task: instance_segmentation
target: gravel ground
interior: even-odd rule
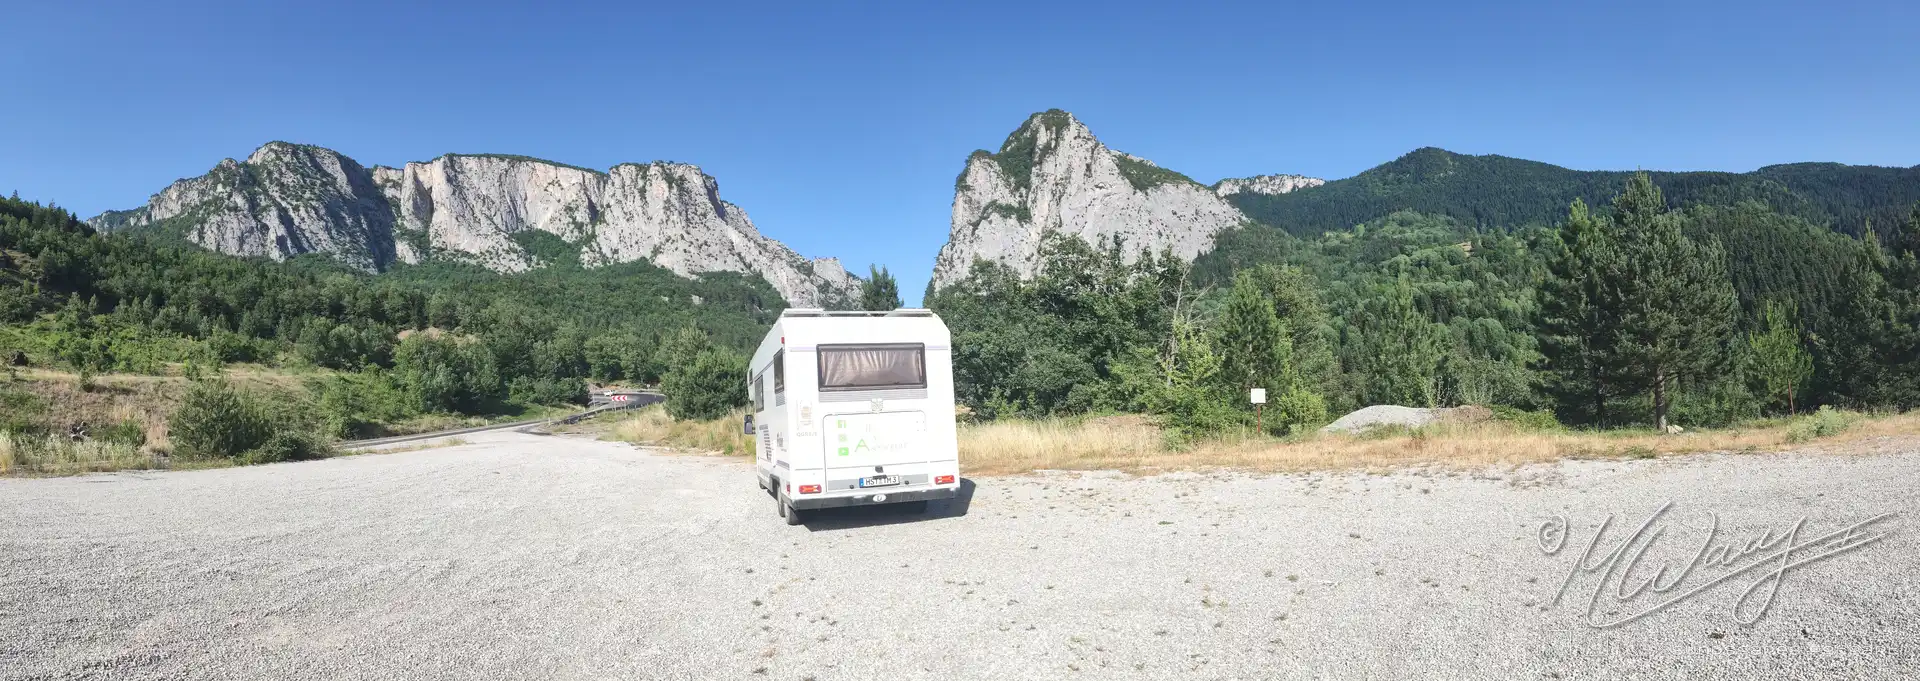
[[[225,470],[0,481],[0,678],[657,679],[1912,678],[1920,657],[1920,441],[1879,441],[1877,451],[1570,463],[1480,474],[1163,475],[1059,474],[973,480],[963,498],[920,517],[877,508],[820,513],[805,527],[784,527],[743,461],[657,455],[621,444],[496,432],[459,447]],[[1777,537],[1802,517],[1801,542],[1883,513],[1899,513],[1858,531],[1884,540],[1786,571],[1770,610],[1753,625],[1737,623],[1732,607],[1764,571],[1747,571],[1644,618],[1604,630],[1582,623],[1590,599],[1596,620],[1630,615],[1731,571],[1708,565],[1667,593],[1620,601],[1617,572],[1594,599],[1604,570],[1577,575],[1559,606],[1549,603],[1606,515],[1620,513],[1596,557],[1670,500],[1662,535],[1627,576],[1636,585],[1663,563],[1689,561],[1717,513],[1720,543],[1742,547],[1770,527]],[[1557,515],[1568,519],[1572,537],[1553,556],[1543,553],[1540,527]]]

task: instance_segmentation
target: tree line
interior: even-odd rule
[[[1484,228],[1558,222],[1576,198],[1593,206],[1606,203],[1635,173],[1616,171],[1579,171],[1540,162],[1493,155],[1466,155],[1435,148],[1423,148],[1349,178],[1276,196],[1241,192],[1228,199],[1257,222],[1307,236],[1350,227],[1397,210],[1413,210]],[[1835,163],[1800,163],[1764,167],[1748,173],[1708,172],[1650,172],[1651,179],[1678,205],[1733,205],[1747,201],[1763,202],[1781,213],[1857,236],[1870,224],[1896,224],[1920,197],[1920,168],[1852,166]]]
[[[1046,242],[1038,275],[1025,280],[995,263],[975,263],[966,279],[928,294],[928,303],[954,328],[958,395],[980,417],[1043,416],[1112,411],[1160,413],[1178,435],[1252,425],[1247,389],[1261,386],[1270,395],[1268,429],[1278,434],[1320,424],[1327,416],[1371,404],[1438,406],[1475,404],[1542,413],[1573,426],[1715,425],[1824,405],[1908,410],[1920,403],[1920,264],[1920,205],[1883,235],[1871,226],[1850,237],[1755,201],[1673,208],[1649,174],[1632,174],[1599,210],[1576,199],[1556,224],[1489,230],[1444,215],[1402,212],[1306,238],[1264,225],[1247,225],[1221,235],[1214,250],[1188,265],[1165,253],[1127,253],[1118,243],[1089,244],[1055,234]]]
[[[699,336],[703,344],[735,351],[755,344],[786,303],[761,277],[716,272],[689,279],[640,261],[588,270],[564,263],[508,276],[461,263],[438,262],[372,275],[345,268],[323,258],[304,256],[285,262],[228,257],[150,234],[100,234],[64,209],[0,197],[0,358],[14,364],[69,367],[84,374],[110,372],[163,373],[182,365],[199,374],[236,361],[318,368],[308,385],[331,436],[374,435],[382,425],[428,413],[509,414],[533,405],[585,403],[588,382],[657,383],[684,364],[667,350],[682,331]]]
[[[978,419],[1111,412],[1158,413],[1176,438],[1250,426],[1249,389],[1266,389],[1270,432],[1296,432],[1366,404],[1478,405],[1545,414],[1572,426],[1711,425],[1823,406],[1908,409],[1920,402],[1920,205],[1900,220],[1847,235],[1757,200],[1673,206],[1651,175],[1635,174],[1595,207],[1577,198],[1554,223],[1492,228],[1445,214],[1401,211],[1309,236],[1256,223],[1229,230],[1195,262],[1055,234],[1045,240],[1039,273],[1027,279],[994,262],[975,262],[966,278],[925,296],[953,331],[957,395]],[[718,273],[688,279],[642,262],[586,270],[566,262],[511,276],[444,261],[369,276],[314,257],[278,262],[230,257],[137,234],[98,234],[63,209],[0,198],[0,358],[90,371],[161,372],[182,363],[192,372],[236,361],[325,368],[308,381],[322,432],[337,437],[373,434],[383,425],[426,413],[487,414],[582,400],[588,381],[660,383],[676,416],[711,419],[743,404],[747,355],[785,304],[759,277]],[[902,304],[892,275],[874,267],[853,305],[883,311]]]

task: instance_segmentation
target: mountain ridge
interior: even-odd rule
[[[1237,195],[1228,198],[1253,221],[1301,235],[1341,229],[1401,210],[1446,215],[1480,227],[1510,227],[1536,223],[1549,224],[1565,217],[1567,206],[1575,199],[1602,206],[1636,170],[1577,170],[1545,162],[1494,154],[1469,155],[1429,146],[1420,148],[1355,175],[1281,195]],[[1852,165],[1816,161],[1766,165],[1749,172],[1646,170],[1675,206],[1699,203],[1726,205],[1753,199],[1844,233],[1859,234],[1870,220],[1876,224],[1894,224],[1920,196],[1920,167]]]
[[[1004,264],[1023,277],[1039,271],[1042,245],[1049,234],[1071,235],[1092,243],[1118,240],[1129,258],[1141,251],[1168,251],[1189,260],[1208,249],[1215,234],[1246,221],[1243,215],[1211,187],[1152,161],[1108,147],[1073,115],[1058,108],[1032,114],[1003,141],[997,153],[979,149],[971,153],[955,183],[948,240],[936,256],[932,289],[964,278],[975,260]]]
[[[364,166],[344,155],[321,146],[277,141],[264,144],[243,161],[224,159],[205,175],[177,180],[137,209],[104,212],[87,222],[104,231],[149,227],[219,252],[281,260],[303,253],[320,253],[367,272],[440,258],[479,264],[495,271],[516,272],[566,259],[589,267],[645,259],[685,277],[723,270],[762,276],[794,306],[834,305],[851,297],[859,282],[833,258],[807,259],[760,233],[742,208],[719,198],[718,181],[691,164],[662,161],[617,164],[604,172],[515,154],[450,154],[398,166]]]

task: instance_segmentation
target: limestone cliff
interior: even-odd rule
[[[975,259],[1002,263],[1026,277],[1039,271],[1039,249],[1044,235],[1050,232],[1076,235],[1092,244],[1108,238],[1119,239],[1130,256],[1143,248],[1156,252],[1166,248],[1188,260],[1209,249],[1217,232],[1243,222],[1245,216],[1210,188],[1146,160],[1108,148],[1069,113],[1053,110],[1033,115],[1004,141],[998,152],[975,151],[958,179],[951,213],[950,238],[935,260],[934,286],[941,286],[964,277]]]
[[[693,165],[671,163],[623,164],[602,172],[523,157],[492,155],[448,155],[398,168],[366,167],[324,148],[276,142],[263,146],[244,162],[224,160],[208,175],[177,181],[136,210],[110,212],[92,220],[104,229],[158,227],[220,252],[280,259],[303,253],[322,253],[368,271],[435,258],[465,259],[502,272],[522,271],[564,254],[589,267],[643,259],[687,277],[714,270],[760,274],[794,306],[820,306],[856,294],[859,283],[832,258],[809,260],[760,233],[742,209],[719,198],[718,182]]]
[[[1215,184],[1213,188],[1217,195],[1225,197],[1241,193],[1276,195],[1288,193],[1295,190],[1324,185],[1326,180],[1298,175],[1281,174],[1277,175],[1263,175],[1247,178],[1234,178],[1224,179]]]

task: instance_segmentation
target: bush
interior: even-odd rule
[[[1669,417],[1670,422],[1689,427],[1721,427],[1760,416],[1762,401],[1753,395],[1742,380],[1729,379],[1715,381],[1709,384],[1682,391],[1675,396]]]
[[[250,464],[313,460],[327,457],[333,453],[329,443],[318,435],[310,431],[294,429],[277,431],[258,447],[244,453],[236,459],[241,463]]]
[[[435,338],[420,333],[403,341],[395,353],[395,380],[411,394],[420,412],[484,413],[504,396],[504,382],[494,360],[484,348],[452,338]]]
[[[1318,393],[1296,386],[1279,394],[1278,398],[1271,407],[1274,413],[1267,423],[1267,427],[1273,432],[1281,435],[1305,432],[1328,422],[1328,411],[1325,399]]]
[[[274,434],[274,425],[268,413],[258,401],[223,381],[211,380],[196,383],[169,421],[169,437],[176,451],[189,458],[233,458],[263,446]]]
[[[1565,429],[1550,410],[1529,411],[1510,406],[1494,405],[1489,408],[1495,420],[1511,424],[1522,430],[1533,431],[1557,431]]]
[[[588,391],[585,381],[579,378],[519,377],[510,382],[510,395],[512,400],[523,404],[536,405],[585,404],[588,400]]]
[[[90,435],[95,439],[110,443],[137,448],[146,445],[146,435],[144,426],[137,421],[126,420],[93,428]]]
[[[675,419],[689,419],[698,420],[715,419],[746,403],[747,363],[745,358],[734,352],[716,349],[702,351],[690,364],[672,367],[662,379],[662,390],[666,396],[666,411]]]
[[[1176,386],[1165,391],[1155,406],[1160,413],[1159,425],[1164,429],[1167,447],[1174,449],[1181,449],[1196,441],[1245,426],[1252,421],[1252,415],[1240,406],[1221,398],[1221,392],[1198,386]]]
[[[1829,406],[1821,406],[1816,413],[1801,418],[1789,426],[1787,433],[1787,441],[1791,443],[1801,443],[1817,438],[1839,434],[1850,428],[1860,418],[1857,413],[1836,410]]]
[[[358,374],[340,374],[309,381],[309,392],[318,396],[315,411],[319,416],[319,429],[326,435],[341,439],[376,437],[385,433],[380,424],[407,420],[420,414],[419,405],[408,393],[387,376],[373,370],[364,370]]]
[[[0,388],[0,433],[12,433],[37,435],[45,432],[45,426],[39,417],[45,412],[46,408],[43,400],[32,393],[6,388]]]

